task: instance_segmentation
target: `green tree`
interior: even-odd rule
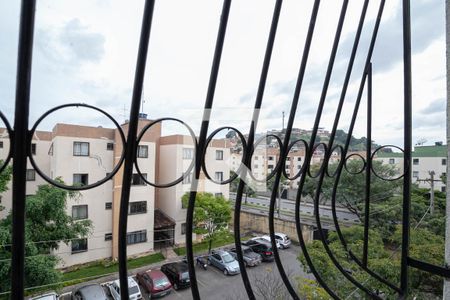
[[[211,251],[212,243],[217,234],[226,229],[231,218],[231,205],[229,201],[222,196],[217,197],[210,193],[199,192],[196,196],[194,209],[193,222],[194,229],[192,230],[197,234],[204,234],[209,244],[209,252]],[[185,193],[182,198],[183,206],[188,207],[189,193]]]
[[[57,250],[59,246],[59,241],[69,244],[70,240],[88,236],[92,227],[92,222],[89,220],[75,220],[66,213],[67,199],[80,197],[79,193],[66,191],[51,185],[45,184],[39,186],[35,195],[28,196],[26,200],[26,211],[25,238],[26,242],[25,253],[25,282],[27,287],[43,285],[57,282],[61,277],[60,271],[56,269],[59,259],[56,255],[52,254],[52,250]],[[12,217],[10,212],[7,217],[0,221],[0,293],[9,290],[10,284],[10,266],[12,235]]]
[[[358,174],[353,174],[361,170],[362,166],[360,160],[349,160],[345,168],[342,170],[337,189],[336,200],[340,205],[345,207],[356,215],[363,222],[363,216],[365,200],[364,198],[366,182],[365,171]],[[398,192],[402,182],[399,180],[389,181],[383,180],[372,174],[370,183],[371,189],[371,203],[378,203],[388,199]],[[331,200],[333,188],[335,181],[335,177],[330,177],[326,176],[323,181],[319,201],[324,204]],[[384,178],[392,178],[396,176],[398,172],[393,166],[383,164],[379,161],[373,161],[373,167],[380,176]],[[314,198],[316,194],[318,179],[307,177],[303,188],[302,195]],[[311,174],[317,174],[321,165],[313,165],[311,168]],[[330,174],[338,168],[338,162],[329,165]]]
[[[10,182],[11,178],[12,170],[11,166],[7,166],[1,173],[0,171],[0,196],[1,198],[1,194],[8,190],[8,183]],[[4,162],[3,160],[0,160],[0,167],[3,166]],[[4,208],[1,204],[0,206],[0,210],[1,212]]]

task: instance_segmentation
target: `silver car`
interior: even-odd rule
[[[249,247],[248,246],[242,245],[242,250],[244,262],[245,266],[256,266],[262,262],[262,260],[261,255],[260,255],[256,253]],[[228,252],[237,260],[236,248],[233,248]]]
[[[208,264],[212,265],[223,271],[224,275],[230,275],[239,274],[240,272],[239,264],[229,252],[222,250],[213,250],[211,254],[208,258]]]
[[[72,300],[108,300],[108,299],[103,288],[103,287],[98,284],[91,284],[82,287],[72,292]]]

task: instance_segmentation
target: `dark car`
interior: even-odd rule
[[[258,239],[256,240],[249,240],[245,242],[243,242],[244,245],[249,246],[252,250],[260,255],[261,255],[263,261],[273,261],[274,257],[272,248],[271,244],[262,239]]]
[[[73,291],[71,296],[72,300],[106,300],[108,299],[103,288],[103,287],[98,284],[90,284]]]
[[[156,270],[150,270],[146,272],[141,272],[137,273],[136,278],[138,282],[149,294],[151,298],[156,297],[161,297],[166,295],[170,293],[172,289],[172,285],[166,275],[162,271],[154,269]]]
[[[161,271],[167,276],[175,290],[182,288],[185,288],[190,287],[190,280],[188,270],[188,266],[186,262],[179,261],[181,262],[176,262],[165,264],[161,266]]]
[[[261,255],[255,252],[248,246],[242,245],[242,250],[244,262],[245,266],[255,266],[261,263],[262,260]],[[237,260],[236,248],[231,248],[228,252]]]

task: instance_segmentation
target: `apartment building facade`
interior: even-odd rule
[[[38,131],[33,138],[33,155],[38,167],[51,179],[60,178],[68,185],[86,185],[98,182],[110,174],[120,160],[123,147],[118,129],[62,124],[57,124],[51,132]],[[90,219],[94,228],[89,236],[71,241],[67,244],[61,242],[59,249],[55,252],[61,259],[60,267],[66,267],[106,258],[118,258],[118,231],[121,190],[123,176],[122,167],[112,179],[95,188],[81,191],[80,196],[67,201],[67,213],[77,220]],[[169,235],[169,242],[164,244],[184,243],[183,226],[185,226],[186,210],[181,207],[182,188],[186,185],[181,183],[171,188],[158,189],[146,183],[134,169],[130,194],[127,230],[127,253],[131,256],[153,251],[158,240],[161,236],[155,228],[159,228],[163,224],[173,224],[175,234]],[[170,146],[179,149],[193,147],[193,142],[189,145],[171,144],[171,137],[162,137],[160,123],[150,128],[142,138],[137,150],[137,161],[141,175],[150,182],[160,182],[173,173],[178,173],[184,162],[182,158],[179,164],[172,156],[168,155]],[[27,195],[33,195],[39,185],[46,183],[29,164],[27,172]],[[221,186],[205,181],[201,187],[205,191],[221,193],[228,198],[228,185]],[[6,159],[9,147],[9,139],[5,130],[0,130],[0,159]],[[0,218],[4,218],[11,209],[11,189],[1,195],[1,204],[4,208],[0,213]],[[213,175],[220,171],[226,178],[230,170],[212,160],[210,168]],[[222,151],[224,157],[229,156],[229,151],[221,145],[213,150]],[[151,120],[141,119],[139,123],[139,131]],[[123,128],[126,133],[128,124],[124,124]]]
[[[430,182],[431,178],[430,172],[434,172],[434,189],[442,192],[446,192],[446,184],[440,179],[446,176],[447,162],[447,145],[443,145],[439,142],[431,146],[416,146],[412,154],[412,160],[411,181],[422,188],[431,188]],[[403,153],[395,152],[379,152],[377,154],[376,159],[381,161],[385,164],[393,165],[401,175],[404,169],[404,158]]]

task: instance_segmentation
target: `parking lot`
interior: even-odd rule
[[[201,298],[204,299],[247,299],[247,298],[241,275],[225,276],[223,272],[212,266],[208,266],[207,271],[197,265],[196,270],[197,280]],[[291,244],[290,248],[283,250],[279,250],[281,260],[289,277],[293,280],[295,276],[298,276],[311,278],[311,275],[304,273],[302,267],[297,259],[297,257],[300,252],[300,247]],[[256,286],[262,283],[262,279],[269,278],[273,278],[281,283],[281,280],[275,262],[263,262],[255,267],[246,268],[253,286]],[[162,298],[167,300],[192,299],[191,291],[189,288],[183,290],[173,291],[168,295]],[[65,294],[60,299],[70,299],[70,295]],[[145,294],[142,288],[144,299],[149,299],[148,295]],[[266,288],[271,288],[267,286]]]

